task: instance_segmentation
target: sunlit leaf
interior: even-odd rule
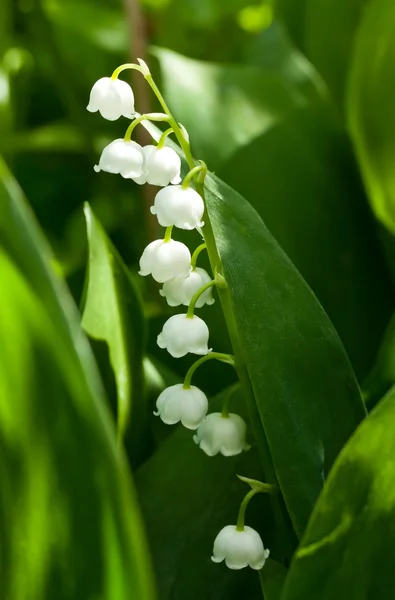
[[[395,476],[395,394],[393,389],[361,425],[339,456],[318,501],[300,546],[291,565],[282,600],[332,600],[336,598],[354,600],[373,597],[378,600],[385,600],[391,596],[395,585],[395,575],[393,567],[395,556],[394,536],[395,500],[393,480]]]

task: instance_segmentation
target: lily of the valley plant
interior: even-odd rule
[[[208,413],[208,400],[204,392],[191,383],[195,370],[209,360],[218,360],[234,366],[234,356],[216,351],[209,347],[209,330],[205,321],[195,314],[196,309],[214,303],[213,292],[214,287],[227,287],[219,264],[212,264],[213,276],[197,265],[199,255],[207,249],[210,255],[211,236],[206,236],[206,229],[210,227],[204,201],[204,182],[208,169],[202,160],[195,161],[191,153],[188,133],[175,121],[153,79],[147,65],[139,59],[137,64],[125,64],[117,68],[110,77],[103,77],[93,85],[87,109],[92,112],[99,111],[104,118],[113,121],[123,116],[132,120],[123,138],[116,139],[104,148],[95,170],[118,174],[139,184],[149,184],[161,187],[155,197],[151,212],[165,229],[163,238],[154,240],[142,251],[139,275],[152,277],[163,285],[159,292],[170,306],[186,306],[187,310],[168,318],[157,338],[158,345],[176,359],[191,353],[200,356],[187,372],[183,383],[167,387],[156,400],[157,414],[168,425],[179,423],[190,430],[196,430],[192,439],[209,458],[219,454],[225,457],[231,457],[248,450],[247,426],[242,417],[229,411],[230,395],[226,398],[221,412]],[[237,524],[224,526],[214,540],[212,561],[223,562],[231,569],[240,569],[249,566],[257,571],[263,567],[269,554],[258,532],[244,524],[245,510],[251,498],[258,492],[273,492],[272,487],[253,480],[244,479],[252,488],[241,504]],[[144,76],[159,100],[164,113],[135,114],[133,91],[127,83],[117,78],[126,69],[138,70]],[[167,123],[168,127],[157,143],[143,147],[131,139],[135,127],[145,120]],[[203,237],[202,242],[192,254],[187,246],[173,238],[177,229],[190,230],[197,229]],[[181,160],[176,151],[164,145],[169,134],[175,135],[190,171],[181,179]]]

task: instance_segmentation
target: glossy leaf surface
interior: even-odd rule
[[[317,598],[324,600],[355,600],[365,598],[387,599],[392,593],[395,583],[394,565],[395,555],[394,546],[395,498],[393,481],[395,474],[395,394],[393,389],[360,426],[337,460],[315,508],[304,537],[292,563],[281,600],[303,600]]]

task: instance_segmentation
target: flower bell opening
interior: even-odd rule
[[[185,388],[183,384],[177,384],[167,388],[161,393],[156,402],[157,410],[154,414],[160,417],[165,424],[172,425],[181,422],[184,427],[195,431],[207,414],[208,406],[208,401],[206,395],[197,386],[192,386]]]
[[[180,185],[166,187],[159,191],[155,198],[154,205],[151,209],[151,213],[157,216],[159,224],[165,227],[172,225],[182,229],[189,230],[202,227],[204,224],[202,220],[204,211],[204,203],[202,197],[192,188],[184,188]]]
[[[142,149],[140,145],[133,141],[128,141],[120,138],[113,141],[103,149],[98,165],[93,166],[96,172],[103,171],[114,174],[120,174],[123,178],[132,179],[141,175],[143,171],[143,165],[144,159]]]
[[[221,413],[212,413],[207,416],[205,420],[198,429],[193,439],[198,446],[210,457],[217,455],[219,453],[227,457],[236,455],[248,450],[250,446],[246,441],[246,437],[247,427],[245,421],[238,415],[230,412],[226,417]]]
[[[253,528],[246,526],[242,531],[238,531],[236,525],[227,525],[220,531],[215,539],[213,547],[213,553],[211,560],[216,563],[224,561],[227,567],[234,570],[238,570],[248,566],[255,570],[261,570],[270,554],[269,550],[265,549],[261,538],[258,532]]]
[[[171,239],[169,241],[161,240],[156,240],[148,245],[144,251],[140,259],[140,269],[139,274],[143,276],[151,275],[157,282],[162,283],[178,277],[188,277],[191,268],[190,266],[191,256],[189,250],[186,245]]]
[[[103,77],[94,84],[90,93],[90,97],[87,109],[90,112],[99,112],[103,118],[112,121],[116,120],[123,116],[130,119],[133,118],[135,110],[134,105],[134,95],[132,89],[129,84],[124,81],[107,77]]]
[[[205,355],[212,351],[208,347],[209,331],[205,322],[200,318],[196,316],[190,318],[185,314],[179,314],[171,317],[166,321],[161,332],[158,336],[157,341],[159,347],[168,351],[174,358],[179,358],[189,353],[200,355]]]
[[[176,278],[164,283],[163,287],[160,291],[160,295],[164,297],[169,306],[178,306],[180,305],[189,306],[193,297],[203,286],[211,281],[211,277],[204,269],[197,267],[188,274],[187,278]],[[212,289],[208,288],[196,301],[195,308],[202,308],[205,304],[209,305],[213,304],[215,300],[212,296]]]

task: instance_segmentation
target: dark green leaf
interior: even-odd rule
[[[209,63],[189,59],[164,49],[155,49],[155,54],[160,62],[165,96],[176,116],[188,130],[196,157],[204,159],[213,171],[239,148],[270,128],[296,107],[305,105],[309,98],[319,98],[322,88],[321,81],[308,64],[302,69],[300,65],[304,60],[295,61],[290,47],[286,47],[287,60],[283,59],[282,70],[278,70],[267,63],[266,67],[225,65]]]
[[[264,568],[259,573],[260,578],[265,600],[280,600],[287,573],[286,568],[281,564],[269,558],[266,562]]]
[[[395,585],[394,563],[395,559],[395,499],[394,488],[395,466],[395,392],[393,389],[361,425],[344,449],[336,462],[315,508],[300,547],[295,556],[289,572],[282,600],[308,600],[318,598],[322,600],[356,600],[369,599],[386,600],[392,596]]]
[[[222,527],[236,522],[239,506],[246,492],[246,486],[236,478],[236,472],[262,479],[258,458],[254,449],[237,457],[225,458],[221,455],[211,458],[205,455],[193,441],[193,433],[180,426],[166,440],[155,454],[136,472],[136,483],[152,553],[161,600],[216,600],[220,599],[237,600],[244,595],[251,600],[258,600],[262,598],[257,574],[250,569],[244,569],[238,573],[230,570],[223,564],[215,564],[210,560],[214,539]],[[259,530],[266,546],[271,546],[274,534],[270,509],[270,499],[262,494],[254,498],[247,511],[246,522]],[[236,393],[231,400],[231,409],[242,413],[240,393]],[[210,400],[210,412],[219,409],[226,394]]]
[[[362,16],[367,0],[343,0],[339,2],[332,0],[276,0],[276,13],[286,24],[294,40],[308,58],[316,68],[327,84],[341,110],[343,111],[345,96],[345,90],[350,58],[356,29]]]
[[[395,181],[393,175],[393,167],[395,159],[395,121],[393,117],[393,93],[395,50],[395,4],[390,0],[376,0],[368,4],[364,18],[357,33],[350,74],[348,102],[348,121],[364,179],[375,215],[391,233],[395,234]]]
[[[255,211],[243,198],[219,180],[209,176],[206,197],[208,211],[229,292],[218,290],[231,330],[232,341],[237,360],[245,363],[252,386],[259,415],[277,477],[288,511],[297,534],[301,536],[324,481],[325,476],[341,448],[364,416],[365,412],[353,371],[339,339],[324,311],[303,279],[272,237]],[[233,309],[235,323],[229,315]]]
[[[64,287],[51,271],[51,256],[16,183],[1,162],[0,203],[0,277],[3,285],[0,300],[0,446],[1,489],[0,494],[0,572],[2,595],[9,600],[24,598],[78,600],[95,598],[127,600],[132,592],[139,598],[152,599],[154,595],[144,538],[135,499],[130,486],[129,475],[122,452],[116,448],[115,438],[97,374],[86,340],[81,332],[76,312]]]
[[[85,205],[85,213],[89,246],[89,269],[87,290],[82,322],[83,328],[92,338],[106,342],[109,350],[109,357],[114,373],[117,390],[118,408],[117,413],[118,433],[121,440],[124,436],[132,413],[132,421],[136,418],[135,437],[135,445],[146,432],[144,425],[147,415],[144,401],[143,378],[143,358],[145,343],[145,323],[139,294],[130,275],[129,271],[89,206]]]
[[[337,128],[332,112],[327,107],[311,106],[287,114],[283,120],[250,144],[239,149],[230,160],[218,169],[218,175],[246,198],[258,212],[269,229],[314,291],[337,330],[359,378],[363,379],[371,369],[386,325],[392,313],[394,302],[394,294],[365,195],[346,136]]]

